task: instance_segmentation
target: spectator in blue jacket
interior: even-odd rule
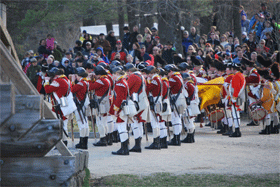
[[[104,55],[103,48],[102,47],[98,47],[96,50],[97,54],[101,57],[99,58],[102,58],[105,63],[109,64],[110,63],[108,59],[105,54]]]
[[[184,57],[185,55],[185,58],[188,51],[188,47],[193,44],[193,42],[190,38],[189,40],[189,32],[188,31],[184,31],[183,33],[183,37],[182,42]]]
[[[130,40],[130,34],[129,29],[126,25],[123,29],[124,33],[123,41],[122,42],[124,49],[127,49],[125,50],[129,51],[129,47],[130,43],[129,44]]]

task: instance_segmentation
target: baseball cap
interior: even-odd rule
[[[153,30],[157,31],[157,28],[156,27],[152,27],[151,30]]]
[[[116,44],[122,44],[121,40],[119,38],[116,42]]]

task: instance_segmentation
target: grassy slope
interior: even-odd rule
[[[117,175],[107,176],[100,179],[91,179],[91,186],[280,186],[280,174],[251,175],[247,175],[239,176],[227,175],[205,174],[188,174],[180,175],[176,176],[169,173],[159,173],[149,176],[140,177],[135,175]]]

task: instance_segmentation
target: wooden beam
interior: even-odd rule
[[[72,154],[62,141],[60,140],[56,145],[56,147],[63,157],[64,156],[74,156]]]
[[[9,122],[2,127],[1,126],[0,143],[0,158],[9,157],[43,157],[61,140],[62,136],[62,121],[58,120],[42,120],[37,123],[28,126],[21,124],[9,124]],[[72,156],[71,153],[67,155]]]
[[[1,102],[0,114],[1,118],[0,119],[0,125],[10,118],[11,116],[15,114],[15,94],[13,85],[9,84],[0,84],[0,104]]]
[[[1,69],[5,72],[5,76],[9,77],[9,78],[12,82],[19,92],[20,94],[25,95],[39,95],[38,91],[36,89],[28,78],[22,70],[20,66],[19,67],[15,60],[12,56],[8,51],[6,47],[2,41],[0,41],[0,52],[1,50],[0,57],[1,61],[0,62]],[[48,114],[48,115],[43,117],[50,119],[56,119],[56,116],[51,112],[51,108],[47,107],[44,108],[46,114]]]
[[[8,43],[7,42],[6,46],[10,46],[11,48],[11,53],[16,62],[17,62],[18,66],[22,66],[20,64],[20,62],[18,58],[17,53],[14,46],[12,39],[7,30],[6,26],[3,25],[5,25],[1,17],[0,18],[0,25],[1,35],[3,35],[5,39]]]
[[[64,185],[66,181],[70,179],[75,173],[76,175],[75,166],[76,158],[72,156],[53,156],[55,157],[27,158],[2,158],[1,163],[2,161],[1,168],[1,177],[0,186],[59,186]]]

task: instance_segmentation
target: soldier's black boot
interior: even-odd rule
[[[176,146],[181,146],[180,134],[178,135],[176,135]]]
[[[162,138],[160,139],[161,143],[161,149],[167,149],[168,148],[167,137]]]
[[[246,125],[249,126],[258,126],[258,122],[254,121],[256,122],[252,121],[248,124]]]
[[[141,153],[141,137],[140,137],[136,139],[135,140],[135,145],[131,150],[130,148],[129,152],[136,152]]]
[[[228,136],[232,134],[233,134],[232,127],[229,127],[227,131],[228,132],[226,132],[221,135],[227,135]]]
[[[88,149],[88,137],[84,137],[83,145],[82,149]]]
[[[241,135],[240,128],[235,128],[235,132],[228,137],[241,137]]]
[[[118,131],[113,131],[112,136],[113,134],[113,141],[112,139],[113,143],[118,143]]]
[[[220,131],[217,131],[217,134],[222,134],[226,132],[226,126],[228,126],[224,124],[224,126],[223,124]]]
[[[228,125],[224,124],[224,130],[223,128],[224,132],[223,133],[219,133],[219,131],[216,133],[221,134],[222,134],[226,133],[229,129]]]
[[[279,134],[279,125],[277,125],[273,127],[271,129],[271,134]]]
[[[123,142],[121,142],[121,147],[118,151],[114,152],[111,153],[114,155],[129,155],[128,144],[128,140],[127,140]]]
[[[190,139],[190,134],[188,132],[187,135],[185,139],[180,142],[183,143],[188,143],[188,142]]]
[[[80,137],[80,142],[74,146],[76,147],[74,148],[81,148],[82,147],[84,142],[82,141],[84,140],[83,137]]]
[[[259,134],[264,135],[270,135],[271,131],[270,126],[271,125],[267,126],[266,125],[265,129],[261,130],[261,132],[259,132]]]
[[[95,146],[107,146],[107,143],[106,136],[102,138],[100,138],[100,140],[98,142],[93,144]]]
[[[107,137],[107,141],[108,145],[112,145],[113,143],[112,137],[112,133],[108,133]]]
[[[195,141],[194,136],[195,134],[195,129],[192,135],[192,140],[194,144]]]
[[[182,141],[180,142],[185,143],[194,143],[193,133],[188,133],[186,138]]]
[[[154,140],[152,144],[149,146],[144,148],[147,149],[155,149],[160,150],[161,147],[160,142],[160,137],[156,137],[158,138],[154,138]]]

